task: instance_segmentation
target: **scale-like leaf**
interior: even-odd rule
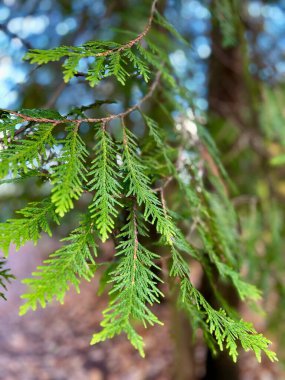
[[[83,191],[83,184],[86,180],[85,173],[86,175],[85,160],[88,152],[83,141],[78,132],[78,128],[71,125],[68,129],[68,134],[63,143],[64,144],[59,159],[59,164],[54,169],[52,176],[52,184],[53,184],[51,201],[55,204],[57,213],[62,216],[71,209],[73,208],[73,200],[78,200]]]

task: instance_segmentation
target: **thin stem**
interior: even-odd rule
[[[30,121],[40,123],[49,123],[55,125],[67,123],[75,123],[79,125],[84,122],[93,123],[107,123],[114,119],[121,118],[125,117],[137,109],[139,109],[142,104],[152,96],[158,85],[161,75],[160,70],[156,75],[155,79],[146,95],[137,103],[126,110],[118,114],[112,114],[108,116],[99,118],[93,118],[73,119],[69,119],[65,118],[61,119],[54,119],[33,117],[14,111],[4,109],[2,110],[6,112],[19,117],[26,121]],[[22,132],[30,126],[26,126],[21,128],[21,132]]]
[[[173,176],[169,176],[171,177],[167,177],[165,181],[160,187],[157,187],[153,189],[151,190],[155,192],[160,192],[164,190],[174,178]]]
[[[147,24],[145,28],[137,37],[123,45],[118,48],[108,50],[100,53],[99,53],[93,55],[97,57],[107,56],[112,54],[116,52],[120,52],[130,48],[137,43],[142,40],[149,31],[151,27],[156,9],[156,7],[158,0],[154,0],[151,7],[150,16],[149,16]]]
[[[106,123],[117,118],[122,118],[126,116],[135,110],[140,108],[140,107],[144,101],[151,97],[157,86],[162,72],[158,72],[152,85],[149,91],[139,102],[122,113],[109,115],[110,116],[99,118],[71,119],[64,118],[59,120],[55,119],[31,117],[15,111],[7,110],[4,109],[2,110],[22,118],[23,120],[32,122],[45,123],[51,123],[55,125],[66,123],[75,123],[79,125],[84,122],[93,123]],[[137,43],[142,40],[149,31],[151,27],[156,9],[156,6],[159,0],[153,0],[150,13],[147,24],[145,28],[137,37],[123,45],[118,48],[112,49],[106,51],[101,53],[95,54],[95,56],[107,56],[115,52],[119,52],[130,48]],[[18,135],[30,127],[29,123],[27,126],[24,126],[17,130],[14,135]],[[4,139],[0,137],[0,143],[4,141]],[[63,90],[61,89],[59,93]]]

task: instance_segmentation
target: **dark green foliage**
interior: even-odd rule
[[[104,41],[89,42],[77,47],[69,46],[65,46],[47,50],[41,50],[37,49],[31,50],[25,55],[25,59],[32,63],[45,64],[49,62],[58,61],[65,58],[63,65],[63,71],[64,81],[67,82],[73,78],[78,72],[78,65],[80,60],[92,57],[95,61],[88,64],[88,68],[85,77],[91,87],[95,86],[103,79],[107,77],[114,76],[120,84],[125,85],[127,79],[130,75],[130,71],[134,70],[136,74],[141,76],[145,82],[149,82],[151,70],[150,65],[160,70],[167,81],[174,85],[175,83],[164,63],[168,62],[168,57],[153,43],[149,39],[147,46],[143,47],[141,43],[147,29],[144,30],[138,37],[125,44],[118,44],[114,42]],[[154,21],[168,30],[177,37],[185,42],[183,38],[165,18],[156,11]]]

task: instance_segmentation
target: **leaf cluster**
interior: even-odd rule
[[[237,216],[228,196],[229,180],[221,162],[217,148],[207,129],[195,120],[196,133],[188,131],[184,124],[189,122],[189,113],[183,111],[193,96],[177,82],[169,61],[167,48],[160,45],[148,32],[153,29],[152,23],[161,26],[177,38],[183,39],[168,21],[154,10],[148,26],[140,35],[123,45],[110,41],[91,41],[77,47],[63,46],[48,50],[31,50],[25,57],[32,63],[43,64],[63,59],[63,74],[66,82],[79,74],[83,74],[90,86],[96,86],[102,79],[113,76],[122,86],[134,73],[142,82],[148,82],[154,71],[158,72],[154,81],[140,102],[117,115],[95,118],[84,117],[89,106],[76,107],[65,118],[55,110],[25,109],[18,113],[1,111],[0,128],[4,144],[0,152],[0,176],[3,184],[7,181],[15,182],[30,175],[42,176],[41,168],[46,164],[47,179],[50,183],[50,196],[42,201],[30,203],[13,218],[0,224],[0,248],[7,254],[12,243],[17,249],[28,241],[38,241],[42,232],[52,234],[51,226],[62,222],[59,218],[64,216],[76,206],[75,202],[87,192],[90,200],[78,227],[66,238],[62,239],[64,245],[49,256],[30,278],[24,281],[28,288],[20,313],[25,314],[28,310],[43,306],[55,299],[62,303],[71,285],[78,291],[81,280],[91,281],[96,270],[97,240],[103,244],[109,239],[113,239],[116,252],[105,276],[108,280],[110,302],[103,314],[102,330],[93,334],[92,345],[124,332],[135,348],[144,356],[143,341],[136,328],[137,323],[147,326],[161,323],[152,310],[152,306],[159,303],[163,296],[160,286],[161,280],[158,274],[163,260],[167,262],[169,269],[168,275],[174,277],[179,295],[179,306],[185,309],[194,328],[201,328],[209,345],[213,348],[228,349],[230,355],[236,362],[239,344],[246,350],[253,350],[259,361],[262,351],[273,361],[277,358],[268,348],[270,341],[256,332],[252,326],[234,316],[216,284],[216,277],[233,285],[242,301],[260,299],[261,293],[255,286],[247,284],[240,275],[240,241]],[[190,268],[193,259],[200,263],[222,308],[216,311],[190,281]],[[167,125],[160,125],[150,112],[141,111],[149,98],[155,96],[169,121]],[[128,117],[133,111],[139,111],[145,128],[144,136],[139,140]],[[94,132],[94,143],[85,141],[81,126],[85,121]],[[121,119],[120,128],[122,139],[116,138],[108,121]],[[224,15],[235,2],[227,0],[220,4]],[[88,68],[85,73],[79,73],[80,60],[88,60]],[[18,134],[20,126],[28,122],[28,127],[20,138]],[[180,130],[174,126],[178,124],[174,115],[179,112],[181,116]],[[166,127],[171,129],[172,140],[168,142],[165,132]],[[0,275],[6,280],[10,278],[6,270],[0,271]],[[161,90],[158,95],[155,90],[159,84]],[[176,196],[168,193],[168,185]],[[61,129],[60,135],[55,130],[58,125]],[[83,206],[88,202],[88,197],[84,197]],[[170,198],[172,207],[168,208]]]

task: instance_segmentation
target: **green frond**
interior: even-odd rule
[[[117,206],[121,206],[119,200],[122,187],[119,182],[120,175],[116,161],[117,160],[115,146],[109,133],[105,130],[105,126],[100,126],[95,137],[97,142],[94,148],[95,153],[95,157],[92,163],[88,176],[91,178],[88,185],[90,191],[95,191],[95,195],[89,207],[91,216],[94,220],[103,242],[107,240],[108,236],[112,231],[114,227],[114,221],[118,213]]]
[[[175,168],[169,156],[168,151],[168,145],[165,143],[164,138],[157,122],[148,116],[142,113],[143,119],[144,119],[149,130],[149,134],[154,140],[156,144],[163,156],[167,166],[169,173],[171,173],[175,172]]]
[[[33,134],[28,135],[26,139],[22,139],[9,145],[6,149],[0,150],[0,178],[4,178],[10,171],[15,177],[20,170],[25,173],[31,168],[35,168],[41,164],[42,158],[46,158],[46,148],[54,145],[54,139],[52,135],[52,131],[55,125],[51,124],[41,123],[33,128]]]
[[[70,47],[62,46],[61,47],[57,47],[49,50],[33,49],[30,50],[25,54],[24,59],[30,61],[31,65],[35,63],[40,65],[45,64],[51,62],[58,61],[62,58],[69,55],[70,51]]]
[[[173,247],[171,248],[171,252],[172,264],[170,270],[169,275],[175,277],[180,277],[189,276],[190,272],[189,270],[189,266],[186,261],[185,261],[181,255],[178,250]]]
[[[32,241],[36,244],[40,237],[41,231],[46,232],[50,237],[52,234],[49,224],[52,221],[59,224],[58,217],[55,212],[54,206],[48,198],[40,202],[30,202],[27,207],[17,212],[20,216],[19,218],[9,219],[5,222],[0,224],[0,249],[6,254],[8,254],[10,245],[15,244],[17,250],[27,242]]]
[[[185,182],[180,174],[181,173],[175,173],[175,179],[176,179],[185,199],[191,208],[191,209],[195,210],[199,209],[200,206],[201,208],[201,201],[197,192],[197,191],[192,183]]]
[[[24,59],[29,60],[31,63],[44,64],[65,59],[62,66],[65,83],[74,77],[78,70],[78,64],[81,59],[92,57],[96,60],[92,64],[88,63],[89,68],[86,74],[86,79],[92,87],[98,84],[104,77],[114,76],[123,86],[127,78],[130,75],[126,68],[129,63],[143,78],[145,82],[149,82],[151,71],[150,65],[161,71],[163,77],[172,87],[175,83],[165,64],[169,62],[168,56],[160,49],[156,47],[146,35],[145,37],[148,41],[149,50],[142,47],[140,38],[133,44],[127,44],[121,45],[111,41],[90,41],[80,46],[64,46],[55,48],[48,50],[32,49],[25,55]],[[168,30],[176,37],[185,42],[182,37],[168,21],[156,11],[154,19],[154,22]]]
[[[23,283],[28,286],[28,292],[21,297],[26,301],[20,308],[20,315],[24,314],[30,309],[35,310],[39,305],[43,308],[55,298],[58,302],[63,303],[65,295],[72,284],[78,293],[81,279],[90,281],[94,274],[95,268],[95,263],[94,258],[97,254],[93,229],[93,225],[89,217],[84,217],[79,227],[72,232],[69,237],[62,239],[65,245],[50,255],[48,259],[44,261],[43,265],[38,267],[36,272],[33,273],[33,278],[24,280]]]
[[[66,83],[70,81],[78,71],[77,69],[79,62],[81,58],[79,54],[78,56],[71,56],[67,58],[62,67],[63,67],[64,81]]]
[[[210,221],[212,227],[208,234],[208,241],[214,241],[210,235],[214,233],[218,242],[219,246],[221,247],[220,251],[226,260],[233,265],[236,265],[237,261],[237,251],[239,247],[238,245],[237,226],[236,222],[231,219],[231,215],[230,210],[226,208],[226,204],[221,202],[221,199],[214,194],[207,194],[208,201],[210,206],[210,211],[209,209],[210,217],[208,223],[208,225]]]
[[[122,169],[125,171],[124,183],[125,182],[128,188],[126,196],[135,196],[139,205],[143,204],[145,209],[144,212],[144,217],[152,223],[156,225],[156,228],[159,233],[164,236],[168,244],[172,245],[174,234],[174,228],[170,217],[166,217],[160,201],[157,196],[152,190],[150,186],[151,181],[145,174],[146,169],[137,152],[138,148],[135,137],[128,129],[124,128],[123,153],[122,159],[123,163]]]
[[[59,223],[59,219],[71,210],[84,191],[88,193],[79,204],[87,209],[78,227],[62,240],[63,245],[49,256],[24,283],[28,288],[19,314],[42,307],[54,300],[63,303],[68,290],[73,286],[79,293],[81,280],[90,281],[94,276],[97,251],[95,240],[100,238],[103,243],[111,237],[116,247],[115,259],[101,260],[102,274],[99,293],[109,287],[109,305],[103,313],[102,329],[93,335],[91,345],[124,333],[140,354],[144,357],[144,342],[137,329],[138,324],[146,327],[161,323],[151,308],[162,300],[159,272],[163,264],[159,255],[151,251],[151,246],[163,247],[167,264],[165,268],[178,295],[178,305],[186,311],[193,330],[202,330],[207,344],[213,351],[227,349],[235,362],[238,356],[238,346],[254,352],[259,361],[263,352],[273,361],[277,360],[275,354],[268,348],[270,341],[256,331],[250,324],[238,319],[238,314],[231,309],[220,291],[221,282],[232,284],[242,301],[258,301],[262,292],[241,277],[242,256],[246,251],[250,261],[255,259],[257,237],[265,232],[264,224],[270,224],[262,250],[269,249],[268,264],[282,265],[280,255],[282,244],[282,213],[266,209],[269,219],[263,222],[261,213],[254,219],[243,221],[237,215],[227,187],[231,183],[225,170],[215,141],[202,121],[204,117],[191,118],[197,127],[197,133],[190,133],[185,123],[190,117],[189,107],[194,107],[193,93],[177,81],[170,56],[170,42],[168,33],[160,33],[161,27],[175,38],[187,43],[175,28],[156,10],[154,1],[149,19],[143,31],[124,44],[108,41],[90,41],[78,46],[64,46],[46,50],[32,49],[24,58],[37,65],[61,61],[64,81],[68,82],[79,75],[92,87],[109,77],[122,85],[129,84],[123,100],[131,103],[136,96],[136,88],[146,89],[141,99],[131,106],[117,109],[118,114],[96,113],[98,106],[115,102],[111,100],[95,100],[92,104],[75,106],[64,118],[57,110],[33,109],[22,109],[17,112],[0,110],[0,185],[15,183],[34,176],[44,180],[30,181],[35,187],[48,180],[52,186],[50,199],[30,203],[14,218],[0,224],[0,250],[7,254],[12,243],[18,249],[28,241],[38,242],[42,232],[52,234],[51,223]],[[283,114],[276,111],[282,105],[283,95],[268,87],[263,96],[275,107],[276,119],[270,124],[271,115],[264,110],[260,110],[260,124],[266,139],[266,151],[270,158],[272,148],[276,155],[271,164],[284,164],[284,132],[279,132]],[[222,0],[212,4],[213,25],[219,23],[225,46],[233,46],[239,38],[237,0]],[[223,309],[214,309],[200,292],[191,284],[191,263],[198,262],[209,281],[216,301]],[[12,276],[0,257],[0,297],[4,297],[3,290]],[[141,111],[149,108],[154,116],[163,120],[162,125]],[[120,136],[120,119],[122,127],[122,142],[118,145],[111,136]],[[242,222],[248,236],[241,236],[239,226]],[[278,140],[278,147],[271,147],[271,141]],[[281,280],[277,277],[276,281],[284,293]],[[145,85],[152,77],[156,78],[150,86]],[[134,133],[125,126],[125,119],[129,123]],[[142,117],[137,119],[134,111],[139,111]],[[154,99],[161,108],[156,111]],[[260,188],[261,199],[266,191]]]
[[[184,278],[181,282],[181,286],[180,305],[191,314],[191,309],[194,305],[200,313],[202,319],[206,322],[209,332],[215,339],[221,351],[225,348],[229,351],[229,355],[232,357],[234,362],[236,362],[238,355],[238,344],[239,342],[245,351],[252,350],[260,362],[261,358],[261,353],[264,352],[271,361],[277,361],[276,354],[268,348],[271,342],[261,334],[258,334],[252,326],[252,325],[242,320],[235,320],[228,316],[224,310],[216,310],[210,306],[210,305],[198,290],[194,288],[188,279]]]
[[[135,348],[144,356],[143,345],[142,339],[134,330],[133,325],[136,321],[142,323],[144,326],[162,323],[158,319],[152,312],[147,305],[152,305],[158,303],[162,294],[156,285],[161,281],[157,275],[153,272],[153,268],[158,268],[153,262],[158,256],[145,248],[139,241],[138,231],[145,233],[145,228],[142,224],[142,219],[135,210],[131,210],[127,221],[118,236],[119,242],[116,255],[120,260],[116,268],[111,274],[111,279],[113,286],[110,292],[111,299],[109,306],[104,312],[104,317],[101,323],[102,331],[93,335],[91,345],[113,337],[123,332],[126,333],[128,338]]]
[[[104,76],[106,69],[105,64],[104,66],[105,61],[105,57],[103,56],[101,57],[97,57],[96,56],[95,61],[91,66],[87,73],[86,80],[88,80],[91,87],[93,87],[99,83],[104,77]]]
[[[148,82],[150,78],[150,70],[146,62],[138,55],[133,52],[131,48],[130,48],[126,50],[125,50],[123,54],[126,58],[127,57],[130,62],[137,71],[143,78],[145,82]]]
[[[105,72],[105,76],[115,76],[118,81],[119,82],[123,85],[125,85],[126,79],[130,75],[127,70],[123,67],[124,61],[119,51],[115,53],[111,54],[108,59],[107,71]]]
[[[245,281],[241,278],[240,274],[225,264],[221,262],[217,262],[216,265],[220,274],[222,278],[228,277],[231,281],[235,288],[236,288],[240,298],[243,301],[247,299],[250,299],[254,301],[260,300],[262,295],[261,291],[255,286]]]
[[[143,113],[143,117],[149,129],[149,134],[152,136],[156,143],[159,148],[165,147],[164,146],[163,139],[160,132],[159,131],[159,127],[156,121],[144,114]]]
[[[202,240],[206,253],[209,257],[211,263],[215,265],[220,275],[223,280],[227,279],[236,289],[239,296],[242,301],[249,299],[256,301],[261,298],[261,292],[254,285],[250,284],[242,279],[238,270],[238,268],[234,268],[230,266],[230,261],[223,262],[224,258],[220,258],[216,252],[210,236],[207,236],[207,234],[202,227],[198,227],[198,231],[199,235]]]
[[[19,172],[17,177],[0,180],[0,185],[5,184],[13,183],[14,184],[20,183],[25,181],[26,179],[35,177],[40,178],[42,178],[43,181],[45,181],[49,179],[49,173],[44,171],[41,171],[41,168],[37,169],[32,169],[26,172],[27,173]]]
[[[86,79],[88,80],[91,86],[95,85],[105,76],[115,75],[120,82],[124,84],[125,78],[128,74],[121,65],[120,53],[115,52],[121,45],[114,42],[108,41],[91,41],[77,47],[71,46],[65,46],[47,50],[34,49],[29,51],[25,56],[24,59],[28,60],[32,63],[44,64],[65,59],[65,60],[62,66],[64,77],[64,81],[67,82],[77,73],[79,61],[82,59],[90,57],[94,57],[95,61],[88,70]],[[114,49],[114,53],[107,54],[107,57],[101,54],[106,52],[110,52]]]
[[[22,123],[23,121],[21,118],[3,111],[2,112],[0,108],[0,138],[3,138],[4,144],[7,146],[11,142],[7,140],[13,140],[14,136],[14,134],[16,131],[16,127]]]
[[[170,61],[168,52],[166,51],[154,42],[151,38],[147,36],[145,39],[146,40],[148,49],[157,57],[161,59],[161,63],[162,62],[167,65],[170,65]]]
[[[56,208],[55,210],[61,217],[71,209],[73,208],[73,200],[78,200],[83,191],[83,184],[86,180],[85,174],[86,172],[85,163],[85,159],[88,154],[85,144],[78,132],[78,127],[72,125],[67,128],[68,133],[66,138],[63,142],[63,146],[59,160],[58,158],[59,164],[54,169],[52,175],[52,184],[53,184],[51,200],[55,204]]]

